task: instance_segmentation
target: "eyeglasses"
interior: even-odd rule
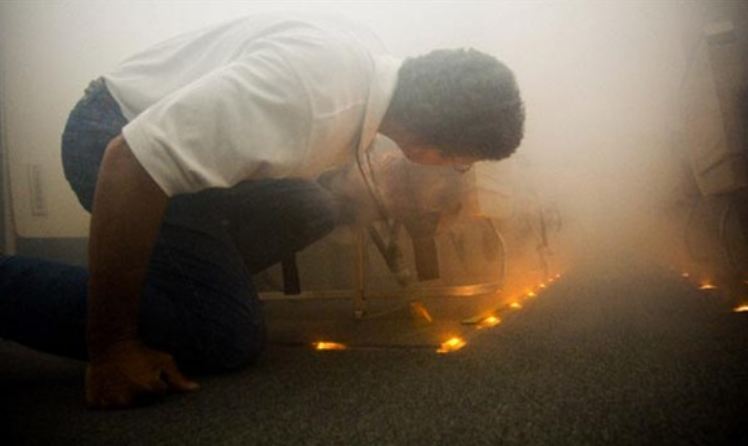
[[[453,155],[451,156],[447,156],[447,161],[451,166],[453,170],[459,173],[465,173],[469,171],[476,162],[481,161],[478,158],[470,156],[457,156]]]
[[[459,173],[465,173],[469,171],[472,167],[474,165],[470,164],[453,164],[452,166],[453,170],[454,170]]]

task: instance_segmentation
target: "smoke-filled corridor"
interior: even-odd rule
[[[740,0],[291,2],[72,1],[0,2],[0,406],[3,444],[399,444],[748,444],[748,49],[748,5]],[[150,380],[120,399],[92,398],[91,368],[112,358],[121,339],[92,342],[119,329],[129,347],[167,355]],[[439,78],[446,55],[479,61],[481,69]],[[426,138],[417,113],[438,115],[441,126]],[[167,88],[150,98],[139,89],[158,77]],[[486,88],[493,81],[500,100],[455,85]],[[496,128],[490,145],[476,136],[489,124]],[[439,87],[409,96],[420,83]],[[168,372],[185,373],[180,388]]]
[[[22,444],[120,444],[144,442],[150,444],[595,444],[742,444],[748,439],[743,420],[748,399],[748,383],[744,369],[748,359],[748,335],[745,315],[726,312],[718,298],[681,279],[678,273],[633,259],[628,253],[616,253],[574,269],[521,310],[508,316],[497,329],[483,330],[464,348],[453,355],[437,356],[429,349],[376,348],[318,352],[290,347],[271,349],[266,358],[252,371],[204,380],[205,389],[196,395],[114,416],[87,412],[79,403],[80,365],[48,357],[41,357],[8,345],[2,345],[3,402],[11,438]]]

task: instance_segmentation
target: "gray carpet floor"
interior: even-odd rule
[[[35,353],[8,342],[0,343],[0,392],[4,426],[0,443],[60,445],[311,444],[431,445],[436,444],[554,444],[748,444],[748,314],[731,312],[729,306],[680,279],[676,272],[621,257],[608,261],[593,261],[578,267],[507,322],[473,337],[464,350],[444,356],[427,349],[367,349],[320,353],[304,348],[272,346],[259,364],[238,374],[201,378],[202,389],[196,394],[171,396],[157,404],[131,411],[87,412],[82,403],[83,364]]]

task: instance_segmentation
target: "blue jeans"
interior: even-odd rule
[[[254,361],[264,348],[266,327],[251,276],[301,249],[330,232],[337,222],[339,206],[333,197],[315,182],[293,179],[248,181],[227,189],[213,189],[172,197],[154,247],[140,304],[139,334],[147,345],[173,354],[182,368],[194,371],[220,371],[234,369]],[[88,273],[86,269],[37,259],[18,257],[0,257],[0,336],[46,352],[81,359],[86,359],[85,327]],[[65,175],[83,207],[90,211],[101,158],[108,142],[120,132],[126,121],[100,78],[92,83],[69,117],[62,139],[62,153]]]

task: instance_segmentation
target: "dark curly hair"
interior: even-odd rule
[[[399,70],[398,81],[388,113],[401,125],[422,138],[425,143],[436,145],[445,155],[466,156],[497,160],[509,157],[519,145],[523,136],[524,108],[514,76],[510,69],[493,57],[473,49],[440,49],[421,56],[406,59]]]

